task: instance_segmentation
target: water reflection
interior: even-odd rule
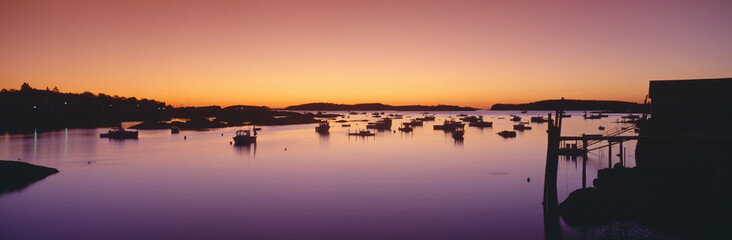
[[[454,142],[455,146],[462,147],[463,147],[464,138],[454,138]]]
[[[124,151],[126,147],[130,147],[131,146],[133,147],[138,145],[139,143],[139,139],[124,139],[106,138],[108,139],[103,139],[105,140],[115,149],[119,151]]]
[[[254,160],[256,158],[257,144],[255,141],[254,143],[244,144],[235,144],[233,145],[234,149],[239,156],[245,156],[246,158]]]
[[[317,132],[319,140],[319,143],[320,147],[328,147],[330,139],[330,132]]]
[[[376,140],[376,135],[367,136],[351,135],[347,135],[348,142],[349,140],[350,142],[354,138],[356,142],[361,141],[366,142],[370,141],[375,142]]]
[[[67,157],[68,155],[68,128],[65,128],[64,131],[64,156]]]
[[[37,156],[38,142],[38,134],[37,130],[38,129],[34,130],[34,136],[33,153],[33,159],[34,161],[37,160]]]

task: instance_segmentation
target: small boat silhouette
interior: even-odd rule
[[[106,133],[102,133],[100,134],[100,138],[121,139],[137,139],[138,137],[138,132],[136,131],[128,131],[123,128],[119,127],[121,128],[113,128]]]
[[[505,138],[509,138],[516,137],[516,135],[517,135],[515,131],[509,131],[505,130],[503,131],[502,131],[498,133],[497,134]]]
[[[236,135],[233,138],[234,141],[236,145],[247,144],[253,143],[256,142],[257,137],[256,128],[253,130],[253,134],[250,133],[250,130],[240,130],[236,131]]]

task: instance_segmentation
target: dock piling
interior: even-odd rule
[[[586,187],[586,183],[587,183],[586,179],[587,173],[586,169],[587,165],[586,163],[587,161],[587,154],[584,154],[582,157],[582,189],[585,189]]]
[[[619,143],[619,161],[622,167],[623,166],[624,168],[625,164],[624,159],[623,142],[621,140]]]
[[[612,146],[613,142],[610,140],[608,140],[608,152],[609,156],[608,161],[608,168],[612,168]]]

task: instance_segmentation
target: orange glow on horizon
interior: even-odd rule
[[[89,92],[159,100],[175,106],[233,105],[240,104],[278,108],[312,102],[328,102],[349,104],[377,102],[394,105],[420,104],[425,105],[445,104],[486,108],[496,103],[522,103],[550,99],[591,99],[642,102],[647,93],[649,80],[732,77],[732,29],[728,25],[732,20],[730,1],[618,1],[607,3],[580,1],[547,2],[533,1],[518,3],[498,1],[397,1],[335,2],[315,1],[20,1],[0,1],[0,88],[19,88],[24,81],[36,88],[57,87],[63,92]]]

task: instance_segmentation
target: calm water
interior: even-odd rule
[[[547,113],[541,112],[478,111],[488,121],[494,121],[494,127],[481,129],[466,126],[464,141],[458,143],[442,131],[431,130],[433,125],[458,112],[437,113],[437,122],[427,122],[412,133],[379,132],[375,137],[350,137],[345,134],[350,129],[334,122],[329,135],[319,135],[314,130],[315,124],[262,127],[256,144],[249,146],[230,146],[236,128],[215,129],[210,131],[185,131],[173,136],[168,130],[141,130],[138,140],[118,140],[100,139],[98,134],[108,129],[74,129],[23,135],[0,135],[0,159],[21,161],[57,168],[61,171],[18,192],[0,195],[0,239],[207,239],[479,239],[544,239],[544,229],[541,203],[545,162],[547,124],[532,123],[533,130],[519,132],[517,138],[503,139],[495,133],[513,128],[507,115],[518,114],[527,117]],[[572,112],[573,117],[564,120],[563,135],[599,133],[598,126],[613,128],[620,114],[599,120],[583,120],[582,113]],[[571,191],[581,187],[581,161],[561,160],[558,187],[561,202]],[[607,150],[591,153],[588,165],[588,187],[599,169],[607,167]],[[626,145],[628,162],[632,167],[635,142]],[[351,131],[365,127],[366,122],[352,122]],[[563,225],[565,236],[573,236],[574,229]],[[365,115],[356,115],[348,119],[375,119]],[[413,118],[421,115],[413,112],[403,112]],[[404,120],[396,119],[393,130]]]

